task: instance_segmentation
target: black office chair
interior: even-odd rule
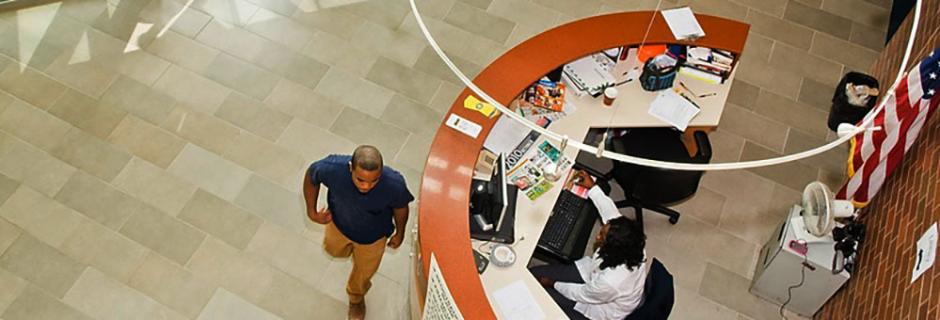
[[[637,165],[615,161],[612,170],[605,176],[610,177],[624,190],[625,199],[615,202],[618,208],[632,207],[635,211],[637,221],[643,226],[643,208],[669,216],[669,223],[676,224],[681,213],[666,207],[686,200],[696,193],[703,171],[693,171],[671,170]],[[705,164],[711,160],[711,147],[707,134],[700,131],[693,133],[698,150],[694,156],[690,156],[682,138],[682,132],[669,128],[640,128],[626,130],[622,136],[611,138],[608,143],[609,150],[619,153],[650,159],[675,162]]]
[[[672,275],[667,271],[660,261],[654,258],[651,264],[644,288],[644,298],[640,306],[627,316],[624,320],[667,319],[671,312],[674,303],[675,289]]]

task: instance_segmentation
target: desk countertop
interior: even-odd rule
[[[533,202],[520,198],[517,214],[517,235],[526,234],[526,239],[515,247],[520,260],[515,267],[479,276],[476,272],[471,251],[468,213],[469,187],[476,158],[495,120],[463,107],[463,101],[470,92],[466,88],[455,100],[450,112],[482,125],[483,129],[479,137],[475,139],[444,126],[437,133],[432,144],[422,180],[418,237],[420,261],[415,270],[422,276],[416,278],[417,297],[423,301],[431,253],[435,255],[443,276],[460,311],[466,319],[496,319],[493,302],[488,297],[496,287],[522,278],[549,318],[557,318],[560,312],[534,280],[523,268],[531,255],[559,188]],[[647,11],[610,14],[583,19],[554,28],[525,41],[498,58],[478,75],[474,82],[496,100],[507,104],[526,87],[552,69],[583,56],[612,47],[635,45],[642,42],[649,22],[654,22],[644,42],[692,44],[674,39],[661,15]],[[693,44],[720,49],[741,53],[747,35],[748,25],[730,20],[706,15],[696,15],[707,35]],[[581,139],[590,127],[607,127],[611,117],[594,118],[587,112],[577,112],[555,124],[549,129]],[[692,125],[716,126],[721,113],[719,108],[714,115],[700,118],[714,120],[714,124],[702,123]],[[565,151],[568,158],[575,159],[574,149]],[[628,95],[622,93],[618,103],[626,103]],[[586,101],[577,107],[589,109],[591,102]],[[617,106],[601,113],[628,109]],[[725,97],[713,97],[716,101]]]

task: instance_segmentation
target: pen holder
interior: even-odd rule
[[[643,71],[640,76],[639,80],[642,88],[647,91],[657,91],[670,88],[672,87],[676,77],[677,71],[677,67],[673,66],[660,69],[653,63],[653,59],[651,58],[644,64]]]

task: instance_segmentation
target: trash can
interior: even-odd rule
[[[847,89],[847,84],[854,86],[864,86],[873,89],[879,89],[878,80],[866,74],[855,72],[847,72],[843,77],[837,86],[832,100],[832,104],[828,120],[828,127],[835,132],[840,123],[844,123],[857,124],[874,106],[877,101],[877,90],[874,95],[870,95],[865,103],[860,103],[850,98]]]

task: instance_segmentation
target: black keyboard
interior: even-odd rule
[[[547,222],[540,237],[538,244],[546,249],[556,252],[561,252],[564,247],[569,236],[573,230],[579,215],[587,201],[568,191],[562,191],[553,208],[552,213]]]

